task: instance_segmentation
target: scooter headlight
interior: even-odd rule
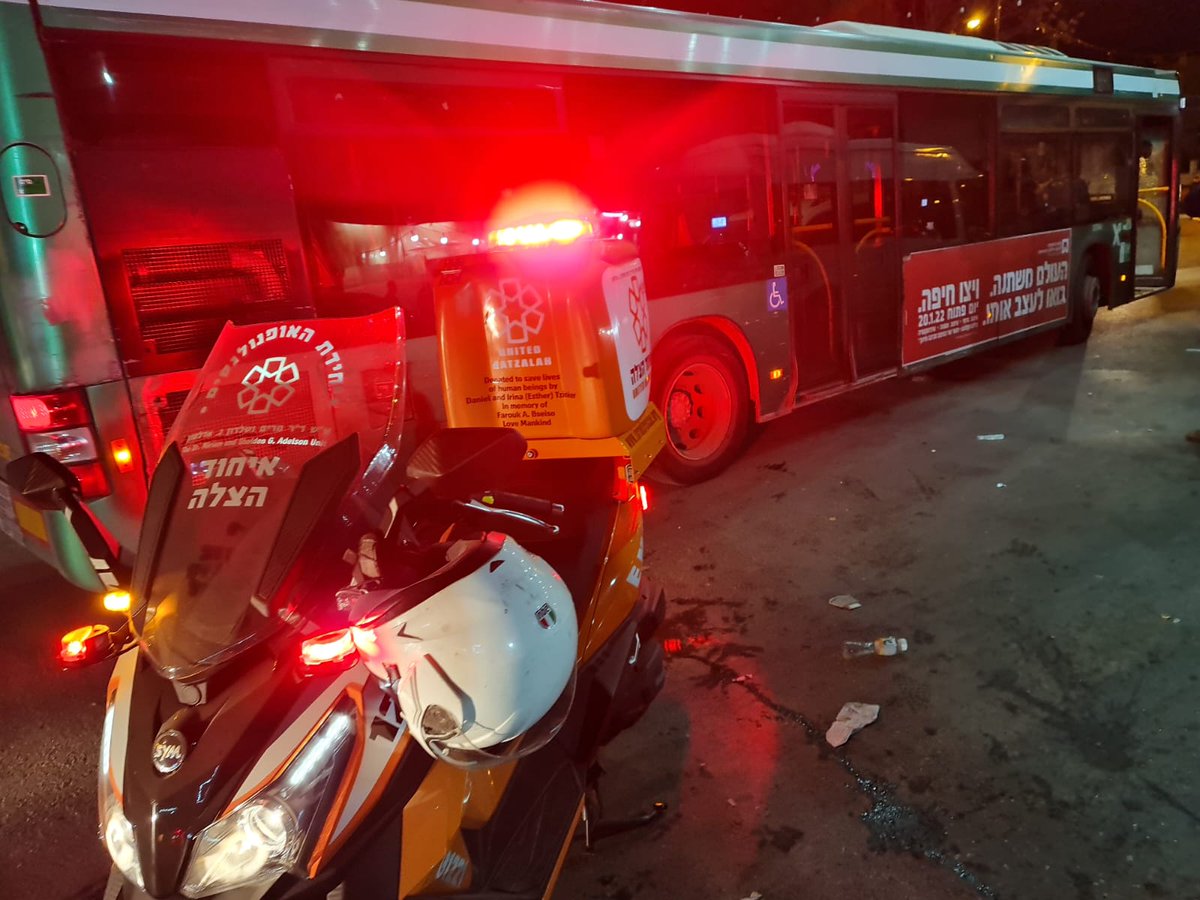
[[[114,708],[111,701],[106,710],[103,724],[98,784],[101,838],[113,862],[126,880],[143,889],[144,884],[133,827],[125,816],[110,779],[112,733],[114,722]]]
[[[200,898],[246,886],[269,883],[303,861],[330,810],[332,799],[341,781],[357,732],[352,704],[343,697],[283,772],[270,784],[199,833],[195,839],[191,860],[179,892],[189,898]]]
[[[133,829],[123,812],[120,804],[114,801],[107,804],[103,826],[103,840],[113,862],[127,880],[137,885],[139,889],[144,887],[143,879]]]
[[[196,839],[193,861],[181,890],[186,897],[196,898],[271,879],[288,870],[296,860],[301,842],[301,835],[294,817],[286,805],[272,798],[261,798],[245,804],[235,812],[204,829]]]

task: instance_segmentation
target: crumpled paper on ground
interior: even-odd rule
[[[839,747],[846,743],[851,736],[876,720],[880,710],[880,705],[858,702],[847,702],[840,710],[834,722],[827,731],[826,740],[832,747]]]

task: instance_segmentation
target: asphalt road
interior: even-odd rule
[[[732,470],[706,486],[656,490],[648,533],[650,573],[672,593],[666,636],[680,642],[669,663],[667,688],[645,720],[606,751],[605,806],[620,815],[662,798],[671,809],[657,825],[570,854],[558,896],[583,900],[698,900],[887,898],[1200,898],[1200,760],[1195,696],[1200,675],[1200,449],[1182,438],[1200,422],[1200,267],[1181,273],[1186,286],[1102,316],[1087,348],[1062,348],[1042,337],[912,379],[883,384],[767,426]],[[95,764],[105,672],[60,673],[48,662],[59,632],[96,617],[93,599],[66,588],[47,570],[4,541],[0,560],[0,899],[93,897],[106,863],[95,836]],[[880,718],[834,752],[823,734],[845,701],[878,703]],[[910,652],[898,658],[843,660],[841,642],[890,634],[909,638]],[[856,595],[863,608],[845,612],[826,603],[841,592]]]

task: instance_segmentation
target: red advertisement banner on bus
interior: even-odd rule
[[[987,343],[1052,322],[1065,320],[1068,314],[1070,275],[1070,230],[1063,230],[910,254],[904,261],[904,313],[902,359],[907,366]]]

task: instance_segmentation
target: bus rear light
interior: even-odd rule
[[[107,495],[109,491],[108,479],[103,466],[99,461],[71,465],[70,470],[75,475],[79,482],[83,499],[95,499]]]
[[[79,427],[68,429],[42,432],[29,435],[28,442],[30,452],[39,452],[44,453],[67,465],[95,461],[98,455],[94,435],[89,427]]]
[[[18,427],[23,432],[28,433],[90,425],[90,416],[83,390],[75,389],[51,394],[15,396],[10,397]]]
[[[133,470],[133,455],[128,442],[122,439],[117,439],[110,443],[111,456],[118,472],[125,473]]]
[[[592,225],[584,219],[565,218],[546,223],[536,223],[517,225],[498,229],[489,233],[489,244],[498,247],[516,247],[543,246],[551,244],[569,244],[592,233]]]

